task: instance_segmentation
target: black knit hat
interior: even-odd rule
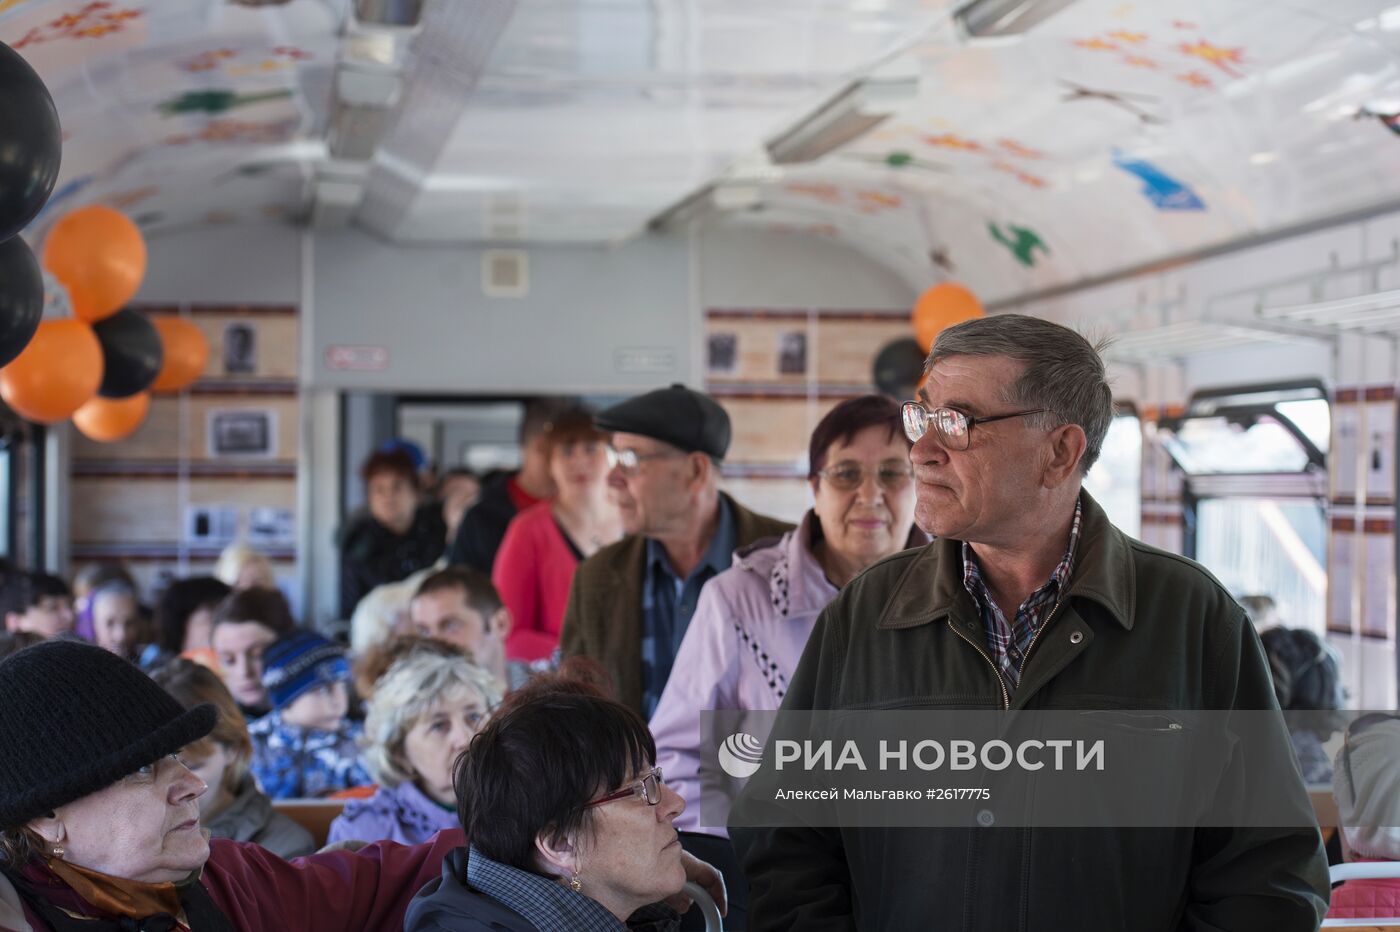
[[[14,829],[59,806],[89,795],[203,737],[212,732],[218,715],[212,705],[203,704],[187,710],[131,663],[97,646],[73,640],[52,640],[24,649],[0,663],[0,829]]]
[[[660,440],[687,452],[703,452],[718,460],[723,460],[731,439],[730,419],[722,407],[711,397],[677,383],[623,401],[600,412],[595,419],[597,427],[603,431],[632,433]]]

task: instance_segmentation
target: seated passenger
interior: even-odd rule
[[[0,611],[4,616],[5,629],[11,632],[32,632],[44,638],[51,638],[71,633],[75,624],[75,614],[70,590],[61,578],[44,573],[14,570],[6,575],[0,587]]]
[[[361,729],[348,718],[350,667],[343,649],[315,633],[297,630],[271,644],[263,656],[263,680],[274,710],[248,727],[254,745],[251,770],[261,788],[273,799],[316,797],[370,781],[356,743]]]
[[[411,574],[402,580],[378,585],[361,599],[350,618],[350,647],[353,655],[360,656],[397,633],[407,632],[411,626],[409,622],[409,603],[424,579],[436,571],[437,567],[429,567]]]
[[[453,467],[446,470],[439,479],[436,491],[436,497],[441,504],[445,530],[445,539],[449,544],[454,541],[463,516],[476,503],[481,491],[481,479],[472,471],[464,467]]]
[[[441,869],[443,854],[464,842],[460,831],[445,833],[429,845],[405,847],[383,842],[355,852],[328,852],[288,862],[253,844],[206,838],[199,821],[197,800],[207,787],[175,756],[178,750],[209,735],[217,723],[214,709],[204,704],[188,711],[131,664],[93,645],[68,639],[38,644],[0,662],[0,747],[9,751],[0,762],[0,929],[39,932],[114,932],[118,930],[184,932],[343,932],[348,929],[399,932],[407,900]]]
[[[393,665],[375,686],[365,722],[364,758],[379,787],[373,797],[348,801],[343,812],[332,824],[328,840],[395,841],[409,845],[426,840],[439,831],[457,825],[453,766],[500,697],[489,674],[459,654],[444,657],[428,649],[414,652]]]
[[[1259,634],[1269,662],[1276,696],[1283,712],[1339,710],[1344,704],[1337,652],[1316,634],[1307,629],[1274,627]],[[1335,729],[1307,718],[1286,715],[1294,748],[1305,782],[1309,785],[1327,785],[1332,779],[1331,761],[1322,746]]]
[[[449,643],[466,653],[472,661],[492,674],[500,692],[507,692],[524,684],[530,674],[529,665],[523,662],[507,662],[505,645],[513,620],[493,584],[485,575],[465,566],[451,566],[426,578],[410,602],[410,621],[414,633]]]
[[[357,695],[366,702],[372,699],[378,683],[390,669],[400,661],[412,655],[423,652],[445,657],[463,656],[455,646],[437,639],[406,634],[393,637],[386,641],[375,645],[363,653],[356,655],[352,665],[353,684]]]
[[[180,760],[209,787],[199,798],[200,821],[213,837],[255,843],[286,859],[313,853],[317,846],[309,831],[273,808],[270,798],[259,790],[248,769],[253,749],[245,721],[218,674],[201,664],[177,658],[155,672],[152,678],[188,710],[205,703],[213,706],[219,716],[210,735],[185,746],[179,753]]]
[[[110,581],[94,589],[89,597],[95,644],[134,663],[140,657],[142,644],[146,641],[147,625],[142,615],[134,589],[124,581]]]
[[[1337,802],[1344,859],[1348,861],[1400,861],[1400,715],[1375,713],[1357,718],[1349,727],[1337,756],[1332,788]],[[1387,878],[1349,880],[1332,890],[1328,919],[1392,918],[1400,915],[1400,876]]]
[[[695,615],[682,640],[674,668],[650,723],[659,763],[688,805],[676,824],[682,830],[726,834],[723,826],[700,827],[700,710],[778,709],[818,615],[844,584],[870,564],[900,550],[927,543],[927,535],[913,527],[914,485],[899,404],[885,397],[870,394],[839,403],[817,425],[810,439],[809,478],[815,502],[797,529],[735,555],[733,567],[718,575],[701,590]]]
[[[217,607],[233,590],[215,577],[202,576],[176,580],[170,583],[161,595],[155,608],[155,646],[159,652],[154,661],[142,665],[151,668],[178,656],[212,649],[213,616]]]
[[[87,564],[73,576],[71,590],[76,618],[74,632],[78,638],[96,643],[92,611],[92,595],[100,588],[114,582],[124,583],[135,592],[136,586],[135,580],[125,563],[106,561]]]
[[[269,706],[267,691],[262,681],[264,652],[271,643],[296,629],[286,598],[277,590],[261,588],[235,590],[214,611],[211,644],[226,683],[245,717],[251,722],[267,713]]]
[[[215,576],[234,590],[261,588],[266,589],[277,589],[277,584],[274,570],[269,558],[243,541],[236,541],[227,546],[221,553],[215,569]]]
[[[390,452],[378,451],[366,459],[361,470],[365,486],[367,514],[350,518],[341,534],[340,617],[350,619],[360,599],[378,585],[403,579],[414,572],[433,565],[446,549],[445,528],[440,505],[434,502],[420,503],[419,477],[409,454],[400,449]]]
[[[472,743],[455,775],[462,824],[472,844],[451,853],[444,861],[441,878],[423,888],[409,907],[404,926],[411,932],[455,932],[462,929],[524,930],[674,928],[679,917],[665,901],[679,894],[686,878],[681,845],[672,823],[685,804],[656,770],[653,742],[640,715],[581,681],[551,677],[534,682],[510,696]]]
[[[46,639],[32,632],[11,632],[0,629],[0,660],[28,647],[41,642]]]

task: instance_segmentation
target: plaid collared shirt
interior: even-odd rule
[[[573,891],[541,876],[489,859],[472,845],[469,850],[466,881],[469,886],[520,914],[538,930],[569,930],[573,932],[622,932],[635,922],[639,925],[673,918],[677,915],[663,904],[652,904],[637,910],[625,925],[597,901],[582,893]]]
[[[1040,627],[1046,620],[1070,580],[1081,524],[1082,505],[1077,500],[1066,552],[1046,583],[1029,596],[1018,608],[1014,621],[1010,624],[988,591],[972,548],[967,542],[963,542],[964,586],[979,607],[989,650],[1010,693],[1019,686],[1020,669],[1026,652]]]

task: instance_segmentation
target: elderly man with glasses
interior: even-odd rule
[[[932,348],[920,397],[902,408],[915,476],[915,521],[937,541],[884,559],[846,586],[822,614],[784,699],[782,710],[918,709],[1065,710],[1277,710],[1268,667],[1249,618],[1212,576],[1190,560],[1142,544],[1119,531],[1080,485],[1098,456],[1112,417],[1111,392],[1099,351],[1071,329],[1025,315],[998,315],[944,329]],[[730,817],[731,836],[750,882],[750,928],[813,930],[947,928],[963,930],[1314,930],[1326,912],[1327,864],[1317,828],[1059,828],[998,826],[990,809],[974,828],[752,827],[783,825],[752,791]],[[1295,770],[1256,775],[1307,802],[1299,774]]]
[[[720,464],[729,446],[731,430],[728,414],[710,397],[677,384],[629,399],[602,411],[595,419],[598,428],[611,433],[609,486],[611,498],[619,507],[626,536],[580,563],[574,577],[561,633],[562,655],[585,655],[600,663],[611,676],[620,700],[648,718],[656,707],[705,582],[730,566],[735,549],[787,532],[792,525],[748,511],[718,489]]]

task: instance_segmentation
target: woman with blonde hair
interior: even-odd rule
[[[213,837],[255,843],[284,858],[298,857],[316,851],[314,839],[305,828],[273,809],[271,800],[261,792],[248,769],[253,750],[245,721],[232,696],[216,672],[194,661],[175,659],[155,672],[152,678],[187,709],[206,703],[213,705],[218,715],[214,729],[208,736],[186,746],[180,753],[181,760],[210,787],[199,799],[200,820]]]
[[[412,845],[426,840],[438,831],[457,826],[453,767],[500,698],[491,674],[459,654],[446,656],[428,648],[411,652],[392,665],[376,685],[368,706],[363,742],[365,760],[380,789],[369,799],[351,800],[330,828],[329,840],[392,841]]]
[[[275,572],[268,557],[243,541],[235,541],[227,546],[221,553],[215,569],[214,576],[235,590],[254,588],[277,588]]]

